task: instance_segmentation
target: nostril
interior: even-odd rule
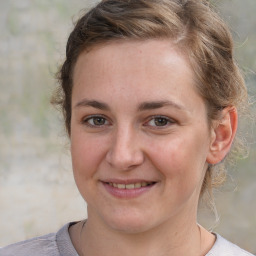
[[[123,171],[123,170],[126,171],[133,169],[137,167],[143,163],[144,159],[143,153],[138,151],[132,150],[124,150],[113,149],[113,150],[108,152],[106,156],[106,160],[110,166],[111,166],[118,170]]]

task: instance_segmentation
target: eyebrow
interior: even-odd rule
[[[154,101],[152,102],[145,102],[140,104],[138,108],[139,111],[151,110],[161,108],[165,106],[169,106],[175,108],[179,110],[187,111],[184,106],[178,104],[172,101]]]
[[[90,100],[84,99],[80,101],[75,105],[75,107],[79,107],[83,106],[84,107],[91,107],[96,108],[102,110],[110,110],[110,107],[105,103],[94,100]]]
[[[184,106],[178,104],[172,101],[150,101],[148,102],[144,102],[138,105],[138,111],[143,111],[157,109],[167,106],[169,106],[175,108],[179,110],[187,111]],[[76,104],[75,107],[91,107],[102,110],[110,110],[110,108],[106,103],[97,101],[98,100],[93,100],[83,99]]]

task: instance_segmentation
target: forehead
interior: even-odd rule
[[[96,46],[87,51],[82,52],[79,56],[74,69],[73,80],[75,85],[77,83],[77,79],[86,76],[94,75],[96,73],[99,78],[103,75],[106,76],[106,71],[118,71],[121,75],[126,72],[131,71],[136,74],[140,71],[145,73],[150,69],[155,71],[157,66],[162,68],[163,74],[166,70],[170,71],[180,72],[178,71],[186,72],[193,81],[194,75],[191,70],[189,59],[185,53],[185,52],[180,49],[169,39],[132,40],[128,40],[120,40],[108,42]],[[92,72],[85,72],[90,70]],[[151,74],[155,76],[155,73]]]
[[[141,97],[137,100],[145,101],[150,100],[165,100],[166,97],[175,97],[188,101],[195,93],[198,98],[194,84],[194,74],[187,57],[169,40],[164,40],[126,41],[122,41],[112,42],[92,48],[89,52],[83,52],[79,57],[75,66],[73,80],[74,86],[72,96],[78,98],[92,96],[96,95],[103,100],[107,97],[113,98],[115,96],[121,98],[125,101],[133,96],[132,101],[135,98]]]

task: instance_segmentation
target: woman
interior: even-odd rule
[[[247,94],[243,79],[233,59],[232,39],[225,25],[205,1],[195,0],[108,0],[100,2],[97,6],[80,18],[68,40],[66,51],[66,58],[59,73],[60,87],[54,101],[62,107],[67,131],[70,138],[74,177],[78,188],[82,196],[87,203],[88,217],[86,221],[67,224],[55,234],[51,234],[9,246],[0,251],[0,255],[95,255],[150,255],[154,256],[165,255],[196,255],[252,255],[216,234],[212,234],[197,224],[197,211],[199,199],[206,194],[211,194],[212,187],[218,184],[223,177],[223,165],[232,152],[231,147],[235,138],[238,120],[238,115],[247,102]]]

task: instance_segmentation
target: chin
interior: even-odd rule
[[[129,234],[132,234],[144,232],[151,228],[150,223],[152,226],[152,222],[145,217],[145,215],[132,214],[127,215],[127,214],[120,216],[111,216],[111,218],[107,220],[105,220],[111,228],[117,231]]]

